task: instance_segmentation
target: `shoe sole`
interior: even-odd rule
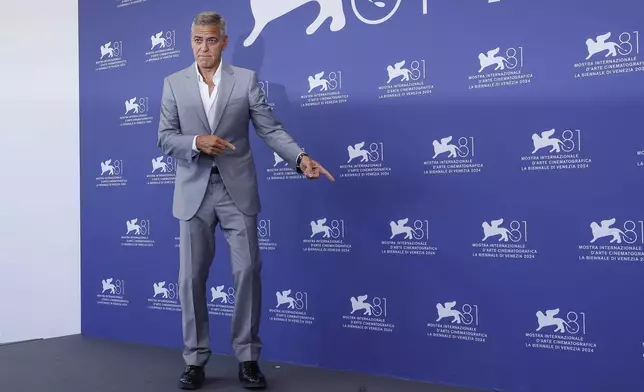
[[[195,386],[183,384],[184,383],[179,382],[179,388],[183,390],[195,390],[200,389],[203,385],[204,384]]]
[[[264,384],[256,384],[246,383],[242,383],[242,385],[245,389],[256,390],[266,389],[268,385]]]

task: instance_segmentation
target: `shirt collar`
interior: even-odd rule
[[[220,62],[218,67],[217,70],[213,76],[213,84],[218,85],[221,78],[221,72],[223,63],[223,59],[220,59]],[[195,62],[195,70],[197,74],[199,82],[205,82],[199,70],[197,62]]]

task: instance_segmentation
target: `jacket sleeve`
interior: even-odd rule
[[[262,138],[267,145],[288,163],[291,167],[296,168],[296,161],[299,155],[303,150],[285,130],[281,122],[275,118],[271,108],[266,101],[265,95],[259,85],[256,73],[252,72],[248,91],[249,97],[250,117],[258,136]]]
[[[178,111],[172,87],[167,76],[164,81],[161,103],[157,146],[161,149],[162,153],[177,159],[182,159],[186,161],[191,161],[199,156],[199,152],[193,149],[194,135],[183,135],[181,131]]]

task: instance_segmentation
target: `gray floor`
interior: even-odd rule
[[[27,342],[0,346],[0,392],[151,392],[180,391],[176,386],[178,376],[183,366],[180,351],[168,349],[95,339],[77,336]],[[262,368],[269,382],[269,390],[288,392],[473,392],[469,390],[396,380],[352,373],[282,364],[262,363]],[[202,391],[218,391],[222,392],[245,391],[238,384],[236,377],[237,364],[234,358],[223,356],[213,356],[206,370],[209,381]]]

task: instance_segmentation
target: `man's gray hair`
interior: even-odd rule
[[[198,14],[194,19],[191,28],[198,26],[219,26],[222,37],[226,35],[226,22],[222,15],[218,13],[214,12],[206,11]]]

